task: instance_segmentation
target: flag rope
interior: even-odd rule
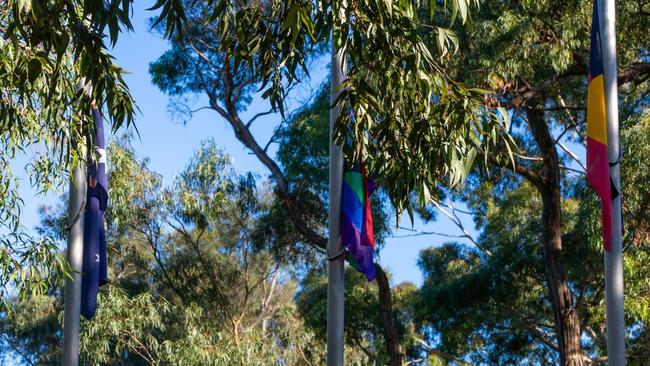
[[[335,260],[344,255],[345,251],[343,248],[335,255],[330,255],[329,252],[326,252],[327,256],[327,260],[331,261]]]
[[[66,226],[66,231],[70,231],[75,224],[77,223],[81,216],[82,212],[84,212],[86,204],[86,195],[83,195],[83,200],[80,206],[79,210],[72,221],[71,223],[69,220],[69,225]]]
[[[617,160],[613,161],[609,161],[609,166],[615,166],[620,164],[622,159],[622,153],[620,149],[618,155]]]

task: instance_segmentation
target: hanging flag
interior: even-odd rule
[[[374,246],[374,238],[372,217],[369,197],[374,189],[374,181],[368,178],[364,162],[355,165],[350,169],[345,168],[342,197],[341,235],[346,254],[346,258],[351,265],[364,274],[369,281],[374,280],[376,274],[373,260]]]
[[[603,65],[602,59],[601,38],[599,27],[599,16],[597,6],[597,1],[594,0],[592,21],[588,87],[587,122],[587,179],[599,196],[601,201],[602,232],[605,250],[609,251],[611,246],[612,226],[612,192],[609,168],[607,129],[604,88]]]
[[[81,315],[90,320],[94,315],[96,310],[99,287],[107,282],[106,237],[104,222],[104,213],[106,209],[108,200],[108,178],[103,125],[103,121],[98,109],[94,107],[93,112],[96,133],[94,144],[93,159],[88,163],[86,206],[84,216],[83,256],[82,271]]]

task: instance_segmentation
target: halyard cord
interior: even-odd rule
[[[336,260],[337,259],[343,255],[345,251],[343,247],[336,255],[332,256],[329,255],[329,250],[326,254],[328,255],[327,259],[330,261]]]
[[[67,231],[70,231],[75,224],[77,223],[81,216],[82,212],[84,212],[85,207],[86,203],[86,195],[84,195],[82,203],[78,212],[75,216],[71,223],[69,223],[69,224],[66,228]]]
[[[609,162],[609,166],[614,166],[620,164],[620,163],[622,159],[622,153],[620,149],[619,150],[618,159],[613,162]]]

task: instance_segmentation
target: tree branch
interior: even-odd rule
[[[530,183],[539,188],[544,184],[544,178],[535,171],[520,164],[515,164],[514,168],[511,163],[504,163],[492,156],[487,159],[492,163],[501,167],[509,170],[520,175],[530,182]]]
[[[306,224],[299,209],[291,196],[288,183],[282,171],[275,161],[269,157],[267,153],[259,144],[247,126],[239,117],[236,106],[236,101],[232,99],[234,82],[229,70],[224,68],[225,81],[224,79],[225,93],[225,110],[219,107],[215,95],[209,95],[210,103],[229,123],[232,127],[238,140],[244,144],[271,173],[275,180],[278,187],[280,196],[284,202],[292,220],[298,231],[307,241],[318,249],[324,251],[326,247],[327,241],[324,237],[313,230]]]
[[[436,349],[427,343],[423,340],[415,336],[412,336],[414,340],[420,344],[425,348],[425,352],[436,355],[436,356],[440,357],[449,361],[453,361],[469,366],[475,366],[468,362],[457,356],[447,353],[441,351]]]
[[[570,158],[576,162],[582,169],[581,173],[585,174],[586,170],[586,169],[585,165],[581,162],[577,155],[566,146],[562,143],[558,141],[557,144],[568,154]]]
[[[551,76],[534,87],[524,81],[525,85],[518,88],[509,93],[514,97],[511,100],[507,105],[508,108],[520,108],[526,106],[528,101],[544,97],[549,90],[559,83],[577,76],[585,77],[588,73],[588,69],[586,65],[575,64],[561,74]],[[618,71],[617,76],[619,86],[631,82],[637,84],[647,79],[650,75],[650,63],[644,62],[633,63],[628,69]],[[564,106],[560,109],[568,110],[572,108]]]
[[[260,117],[268,115],[273,113],[275,111],[272,109],[265,112],[262,112],[258,113],[255,115],[245,124],[246,128],[250,128],[253,122]]]
[[[473,238],[465,228],[462,222],[456,213],[453,204],[450,204],[451,212],[442,207],[440,203],[434,201],[433,203],[437,209],[450,219],[461,231],[463,233],[462,237],[466,238],[472,242],[473,244],[487,255],[492,257],[493,253],[490,250],[486,248]]]

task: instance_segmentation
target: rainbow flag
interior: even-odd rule
[[[374,238],[370,201],[369,197],[375,187],[373,179],[368,179],[365,165],[362,161],[360,164],[356,164],[350,169],[346,169],[344,176],[342,199],[341,234],[342,242],[345,248],[346,258],[350,264],[365,275],[370,283],[376,276],[373,256],[375,243]]]
[[[605,251],[609,251],[611,246],[612,226],[612,191],[609,170],[607,127],[604,88],[603,65],[601,43],[601,36],[599,28],[599,17],[596,0],[593,7],[588,85],[587,124],[587,180],[601,198],[601,205],[602,231]]]

